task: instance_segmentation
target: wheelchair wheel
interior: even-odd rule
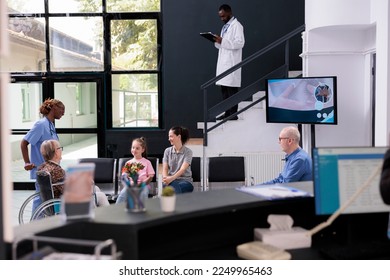
[[[35,193],[31,195],[23,202],[23,203],[20,208],[18,216],[19,225],[20,224],[28,223],[31,219],[33,213],[32,208],[34,199],[40,195],[39,193]]]
[[[32,215],[31,217],[31,221],[40,219],[56,215],[60,213],[60,209],[61,199],[51,199],[46,201],[39,205]]]

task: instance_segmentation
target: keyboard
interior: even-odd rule
[[[341,260],[358,260],[381,259],[390,259],[390,241],[384,240],[386,241],[370,241],[357,243],[346,245],[342,245],[335,247],[329,247],[320,249],[320,252],[327,258]]]

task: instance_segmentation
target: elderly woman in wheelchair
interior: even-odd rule
[[[45,162],[38,167],[37,174],[37,181],[40,186],[40,193],[36,193],[31,196],[25,201],[20,210],[19,217],[19,223],[24,223],[26,219],[30,219],[32,220],[57,214],[59,212],[60,198],[63,193],[64,184],[66,172],[60,165],[63,148],[57,140],[47,140],[42,143],[40,150],[45,161]],[[106,196],[96,185],[94,189],[95,206],[105,206],[110,205]],[[41,196],[42,204],[31,214],[31,218],[27,218],[25,212],[27,212],[27,204],[38,196]]]

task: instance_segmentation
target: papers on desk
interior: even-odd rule
[[[270,200],[284,199],[289,198],[300,197],[304,197],[311,196],[310,193],[291,187],[283,185],[273,184],[275,185],[264,185],[250,186],[248,187],[244,186],[236,188],[237,190],[256,196],[264,198]]]

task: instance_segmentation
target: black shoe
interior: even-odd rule
[[[229,119],[230,120],[238,120],[238,116],[235,116]]]

